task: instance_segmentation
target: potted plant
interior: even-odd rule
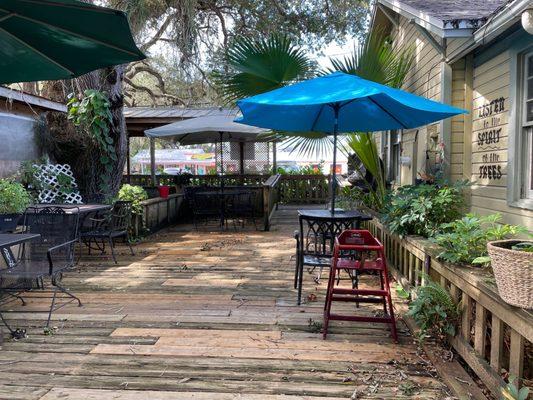
[[[487,247],[499,294],[503,300],[509,304],[519,307],[529,309],[533,309],[533,240],[510,239],[512,240],[505,240],[488,242]]]
[[[13,231],[16,229],[20,216],[31,203],[31,197],[24,187],[19,183],[4,179],[0,179],[0,232],[6,232]]]

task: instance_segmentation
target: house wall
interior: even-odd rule
[[[517,190],[511,172],[514,165],[517,170],[514,179],[520,181],[522,174],[519,158],[515,153],[516,147],[520,146],[518,138],[521,134],[521,87],[522,83],[518,70],[521,64],[518,60],[520,52],[526,49],[533,50],[533,36],[523,33],[514,36],[510,43],[496,43],[487,50],[474,56],[472,145],[472,185],[471,207],[472,211],[481,214],[500,213],[506,223],[525,225],[529,230],[533,230],[533,212],[531,208],[515,204],[512,193]]]
[[[42,155],[36,140],[36,131],[38,124],[38,120],[34,117],[13,114],[13,113],[0,112],[0,178],[11,176],[19,169],[21,162],[38,158]]]
[[[443,63],[443,58],[421,33],[406,19],[399,16],[399,27],[392,29],[393,45],[399,50],[411,47],[415,49],[415,61],[403,87],[407,91],[435,100],[449,102],[453,105],[470,111],[469,115],[461,115],[451,119],[447,141],[446,125],[434,124],[415,130],[404,130],[402,155],[412,157],[412,167],[402,166],[401,184],[412,184],[418,173],[429,171],[427,155],[431,166],[434,156],[433,151],[436,143],[444,140],[448,147],[446,157],[449,176],[452,180],[467,179],[472,183],[468,199],[471,211],[482,215],[500,213],[505,223],[522,225],[533,231],[533,207],[516,199],[516,182],[522,178],[516,159],[521,145],[517,138],[522,131],[519,125],[521,85],[518,60],[521,52],[533,50],[533,36],[513,27],[507,34],[501,35],[499,40],[470,53],[451,64],[451,81],[445,80],[446,68]],[[456,55],[471,43],[471,39],[458,38],[445,41],[447,58]],[[445,100],[450,90],[452,95],[449,101]]]
[[[398,27],[392,30],[393,47],[399,51],[411,48],[415,54],[415,59],[413,65],[406,78],[403,89],[428,98],[439,101],[441,97],[441,71],[442,55],[430,44],[428,39],[419,32],[416,27],[405,18],[400,16]],[[429,126],[411,130],[404,130],[402,136],[402,156],[411,158],[411,166],[401,166],[401,185],[413,184],[419,173],[426,171],[426,150],[429,144],[442,133],[440,124],[434,124]]]

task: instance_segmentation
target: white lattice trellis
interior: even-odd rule
[[[69,204],[82,204],[82,198],[77,189],[77,185],[70,167],[68,164],[44,164],[40,165],[36,164],[33,166],[36,170],[34,177],[42,183],[44,188],[39,193],[38,198],[40,203],[47,204],[59,202]],[[58,178],[62,174],[71,178],[69,192],[72,193],[67,193],[63,190]]]

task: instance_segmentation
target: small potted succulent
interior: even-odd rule
[[[21,215],[31,203],[31,197],[22,184],[6,179],[0,179],[0,232],[7,232],[14,231],[16,228]]]
[[[506,303],[519,307],[529,309],[533,309],[533,240],[512,239],[508,240],[493,241],[488,243],[487,247],[499,294]]]

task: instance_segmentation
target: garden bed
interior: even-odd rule
[[[533,361],[531,357],[531,344],[533,340],[533,312],[508,305],[499,296],[491,270],[487,268],[465,267],[442,262],[436,259],[441,249],[426,239],[415,236],[400,237],[391,233],[377,218],[368,223],[368,227],[374,235],[380,238],[385,246],[391,271],[399,283],[406,289],[411,291],[418,286],[423,285],[428,277],[437,282],[447,289],[455,301],[462,304],[461,323],[456,336],[449,339],[453,347],[496,397],[500,396],[500,388],[506,384],[501,376],[507,374],[524,379],[525,384],[530,384],[533,373]]]

